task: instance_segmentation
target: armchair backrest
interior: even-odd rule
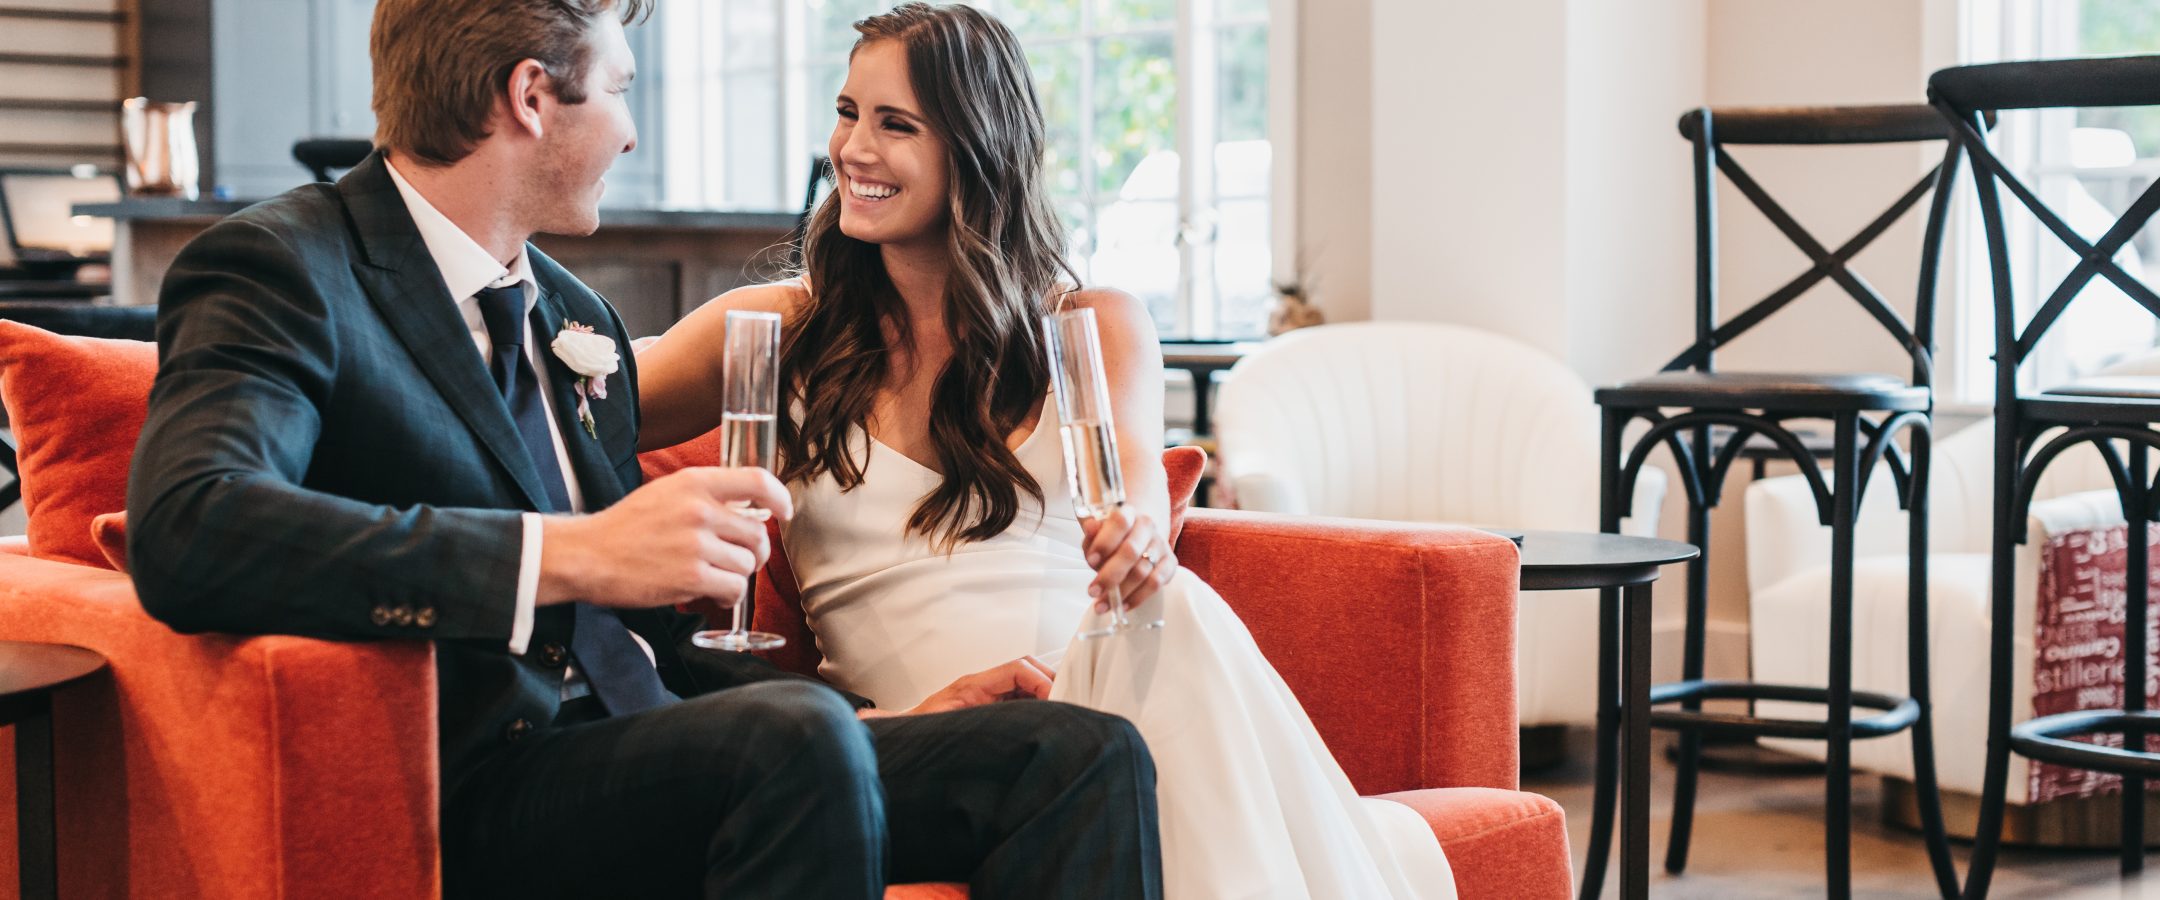
[[[1599,421],[1590,389],[1572,370],[1534,347],[1488,332],[1447,324],[1389,322],[1340,324],[1303,329],[1275,339],[1239,363],[1221,386],[1215,418],[1221,481],[1229,483],[1240,508],[1386,520],[1475,523],[1527,528],[1594,529],[1597,525]]]
[[[1682,115],[1677,127],[1693,148],[1696,225],[1696,277],[1695,342],[1666,365],[1666,370],[1712,370],[1714,353],[1827,279],[1842,289],[1911,356],[1914,384],[1931,384],[1936,277],[1957,154],[1954,144],[1945,148],[1946,162],[1923,176],[1858,233],[1833,249],[1819,242],[1726,151],[1732,145],[1818,146],[1924,142],[1949,138],[1951,127],[1925,105],[1877,105],[1869,106],[1772,108],[1699,108]],[[1720,321],[1716,275],[1717,243],[1716,176],[1718,172],[1814,264],[1747,309]],[[1908,324],[1873,287],[1847,268],[1850,261],[1932,191],[1935,195],[1927,213],[1913,323]]]

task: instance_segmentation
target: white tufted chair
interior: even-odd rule
[[[1407,521],[1469,523],[1511,528],[1595,531],[1598,525],[1599,419],[1590,388],[1566,366],[1533,347],[1487,332],[1452,325],[1390,322],[1330,325],[1299,330],[1273,340],[1239,363],[1220,386],[1215,419],[1221,483],[1240,509]],[[1519,622],[1518,695],[1522,726],[1594,724],[1597,604],[1595,592],[1523,594]],[[1634,534],[1654,530],[1666,486],[1662,471],[1649,467],[1640,478],[1625,529]]]
[[[1929,557],[1930,661],[1940,788],[1976,796],[1981,792],[1987,719],[1993,420],[1989,418],[1936,442],[1931,460]],[[1796,474],[1750,484],[1746,507],[1751,659],[1756,681],[1813,685],[1826,678],[1829,529],[1820,526],[1804,479]],[[1879,468],[1864,499],[1855,537],[1853,680],[1854,689],[1906,694],[1906,518],[1893,497],[1887,468]],[[2032,631],[2040,569],[2040,548],[2056,535],[2120,526],[2124,520],[2099,454],[2083,445],[2060,456],[2039,479],[2027,521],[2028,543],[2016,546],[2013,721],[2029,721],[2033,713]],[[1908,734],[1853,743],[1853,769],[1913,780]],[[2028,804],[2030,761],[2011,755],[2008,802]],[[2160,353],[2120,363],[2097,373],[2110,376],[2160,376]],[[1763,702],[1758,714],[1799,718],[1820,717],[1821,707]],[[1785,751],[1821,759],[1824,746],[1819,742],[1764,741]]]

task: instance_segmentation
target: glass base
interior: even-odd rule
[[[1128,622],[1121,624],[1113,624],[1097,630],[1081,632],[1077,636],[1083,640],[1092,640],[1110,637],[1129,632],[1156,630],[1162,628],[1164,624],[1163,620],[1158,619],[1148,622]]]
[[[718,630],[711,630],[694,633],[691,639],[695,646],[706,649],[741,652],[771,650],[786,645],[786,639],[778,635],[754,631],[734,632]]]

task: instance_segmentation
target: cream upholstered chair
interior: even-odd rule
[[[1993,421],[1983,420],[1936,442],[1930,463],[1929,606],[1931,626],[1930,655],[1939,784],[1945,793],[1980,795],[1987,730],[1991,497],[1993,486]],[[1820,525],[1805,479],[1792,475],[1753,482],[1746,503],[1751,659],[1756,681],[1815,684],[1826,677],[1827,624],[1820,612],[1829,590],[1829,529]],[[2057,460],[2038,481],[2027,522],[2027,541],[2014,549],[2016,623],[2013,714],[2017,722],[2033,718],[2033,623],[2041,574],[2041,550],[2054,538],[2077,532],[2119,528],[2124,522],[2111,479],[2096,451],[2082,445]],[[1889,489],[1865,494],[1855,535],[1853,688],[1902,695],[1906,690],[1906,518]],[[1911,782],[1914,775],[1907,733],[1852,744],[1853,768]],[[2030,804],[2031,760],[2011,755],[2008,802],[2020,806]],[[2110,376],[2160,376],[2160,354],[2147,354],[2095,373]],[[1807,718],[1821,715],[1820,707],[1763,702],[1758,714]],[[1765,740],[1781,750],[1821,759],[1822,743]],[[1970,816],[1952,815],[1952,830],[1970,832]],[[1876,471],[1872,481],[1890,483],[1887,468]]]
[[[1272,340],[1233,368],[1219,390],[1215,419],[1221,487],[1240,509],[1405,521],[1465,523],[1519,529],[1598,531],[1599,419],[1589,386],[1558,360],[1528,345],[1481,330],[1444,324],[1373,322],[1308,327]],[[1523,594],[1519,620],[1518,693],[1522,727],[1595,722],[1596,594],[1585,592]],[[1652,468],[1638,482],[1627,532],[1653,531],[1666,486],[1662,471]]]

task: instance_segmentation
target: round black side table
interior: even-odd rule
[[[51,696],[56,690],[79,681],[106,668],[106,659],[96,652],[68,645],[0,641],[0,726],[12,725],[15,729],[18,854],[20,896],[26,900],[57,898],[56,819],[54,792],[52,711]]]
[[[1660,539],[1596,533],[1525,531],[1520,542],[1521,591],[1601,589],[1598,668],[1597,769],[1591,840],[1580,895],[1585,900],[1599,896],[1611,841],[1615,787],[1620,790],[1620,896],[1626,900],[1647,898],[1650,859],[1648,802],[1650,747],[1651,627],[1652,586],[1663,566],[1696,558],[1700,551],[1691,544]]]

